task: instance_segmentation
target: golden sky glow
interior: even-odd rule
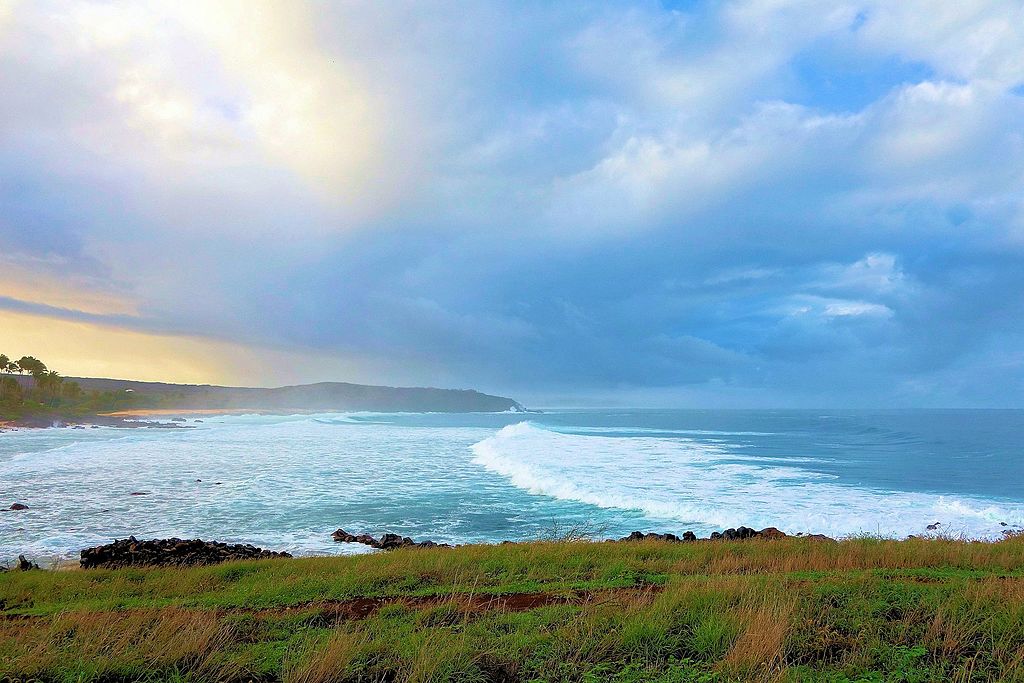
[[[13,358],[32,355],[44,361],[50,367],[68,375],[195,383],[205,383],[226,380],[230,374],[219,362],[225,355],[223,345],[193,339],[151,335],[85,323],[73,322],[28,314],[0,311],[0,350]]]
[[[56,276],[24,266],[15,262],[0,260],[0,295],[26,302],[103,315],[137,315],[137,305],[126,296],[104,291],[94,285],[98,283],[77,280],[69,282],[69,278],[62,279]]]
[[[267,385],[288,383],[288,378],[301,377],[303,381],[359,377],[365,363],[320,355],[294,354],[193,337],[149,334],[108,326],[64,320],[37,315],[0,310],[0,351],[15,359],[25,355],[35,356],[66,376],[104,377],[161,382],[239,385]]]

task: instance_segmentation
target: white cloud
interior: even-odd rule
[[[6,28],[10,21],[13,10],[13,6],[14,0],[0,0],[0,37],[2,37],[2,33]]]
[[[897,259],[892,253],[869,253],[863,258],[849,265],[831,265],[823,268],[823,278],[818,286],[825,289],[839,289],[863,292],[875,295],[886,295],[901,291],[909,285],[908,279],[897,263]]]
[[[140,4],[26,3],[16,5],[11,19],[18,26],[0,46],[8,61],[4,71],[20,64],[22,81],[10,84],[19,96],[6,107],[18,118],[75,93],[82,107],[44,114],[54,119],[59,136],[75,131],[63,144],[88,149],[113,165],[129,159],[165,182],[194,175],[236,175],[238,167],[285,170],[303,179],[319,201],[342,212],[335,229],[378,214],[415,187],[415,145],[405,144],[405,122],[399,114],[400,102],[381,98],[341,50],[322,44],[317,30],[315,9],[301,2],[149,2]]]
[[[862,43],[871,48],[901,55],[909,59],[926,62],[942,74],[956,79],[993,81],[1009,87],[1024,80],[1024,5],[1018,2],[1001,0],[958,0],[954,2],[934,2],[930,0],[902,0],[898,2],[880,0],[870,4],[865,23],[859,32]]]
[[[894,316],[895,312],[884,304],[863,300],[829,297],[807,294],[798,294],[790,296],[780,305],[768,310],[768,313],[781,317],[808,317],[825,320],[836,318],[889,318]]]
[[[263,149],[323,191],[325,197],[361,206],[368,198],[380,201],[389,194],[382,189],[384,177],[397,169],[378,167],[378,160],[388,160],[384,144],[389,103],[375,101],[355,70],[347,67],[343,54],[329,52],[317,37],[315,8],[300,3],[267,1],[253,2],[232,1],[214,2],[159,3],[156,7],[181,24],[193,36],[211,46],[227,78],[236,86],[239,133],[251,133]]]
[[[864,316],[870,316],[889,317],[893,315],[893,311],[884,305],[861,301],[837,301],[825,304],[824,309],[824,314],[829,317]]]

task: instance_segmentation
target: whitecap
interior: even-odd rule
[[[549,431],[526,421],[507,427],[472,446],[475,462],[529,493],[585,503],[602,508],[636,510],[650,516],[704,529],[744,525],[844,536],[860,534],[895,536],[921,532],[927,525],[942,519],[943,532],[977,538],[998,536],[1000,521],[1016,524],[1024,523],[1024,505],[964,496],[954,497],[903,491],[864,488],[837,483],[834,477],[801,466],[810,459],[769,463],[757,458],[741,459],[722,445],[653,437],[620,438]]]

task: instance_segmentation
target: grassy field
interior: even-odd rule
[[[95,681],[628,681],[1024,681],[1024,539],[989,544],[935,540],[883,541],[867,539],[834,543],[789,539],[691,543],[543,543],[400,551],[369,556],[260,561],[199,568],[11,572],[0,575],[0,680]]]

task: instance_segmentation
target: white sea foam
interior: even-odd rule
[[[814,458],[792,458],[779,464],[738,460],[726,445],[644,436],[627,438],[559,433],[525,422],[506,427],[472,447],[475,462],[531,493],[590,504],[598,507],[640,511],[652,517],[705,529],[744,525],[761,527],[775,526],[791,532],[802,531],[835,535],[873,534],[895,536],[922,532],[929,523],[943,521],[942,532],[978,538],[999,536],[1001,521],[1015,526],[1024,523],[1024,505],[963,496],[949,497],[919,493],[861,488],[839,484],[832,477],[801,466]]]
[[[611,536],[624,534],[635,528],[707,531],[740,524],[829,533],[920,533],[928,523],[943,521],[943,531],[980,537],[999,532],[998,521],[1024,525],[1024,504],[966,496],[940,496],[846,486],[836,477],[857,454],[852,448],[825,450],[839,455],[835,462],[814,457],[818,452],[784,452],[792,443],[782,422],[774,436],[680,434],[671,432],[557,433],[526,422],[495,431],[495,426],[509,423],[498,416],[411,415],[349,412],[287,415],[206,416],[191,429],[60,429],[22,430],[0,434],[0,508],[21,501],[30,510],[0,514],[0,562],[23,553],[40,561],[118,538],[178,536],[244,542],[305,554],[349,552],[362,549],[334,543],[328,534],[339,526],[356,533],[392,531],[417,538],[459,543],[534,538],[549,532],[552,524],[597,523]]]
[[[671,429],[636,427],[598,427],[588,426],[582,427],[578,426],[568,427],[546,426],[546,430],[567,433],[602,434],[622,434],[653,435],[663,434],[701,436],[775,436],[773,432],[703,430],[699,429]]]

